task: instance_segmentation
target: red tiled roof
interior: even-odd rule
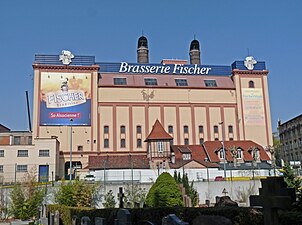
[[[196,76],[187,76],[185,77],[189,86],[185,86],[180,87],[176,85],[175,79],[180,78],[184,78],[184,76],[175,74],[176,75],[165,75],[165,76],[158,74],[137,74],[129,79],[126,75],[123,75],[119,73],[102,73],[102,79],[99,79],[98,83],[99,87],[106,87],[127,88],[131,88],[144,87],[149,88],[145,84],[144,78],[149,78],[151,77],[157,79],[157,85],[152,88],[185,88],[190,89],[194,88],[211,89],[230,89],[234,90],[235,88],[234,82],[232,81],[231,77],[227,76],[216,76],[210,75]],[[127,78],[127,84],[123,86],[118,86],[114,85],[114,78],[119,78],[121,77]],[[210,80],[216,80],[217,87],[206,87],[204,80]]]
[[[146,155],[124,155],[114,156],[108,155],[110,156],[89,156],[88,163],[89,170],[90,169],[105,169],[103,168],[110,169],[130,169],[133,165],[133,169],[148,169],[150,168],[149,161]]]
[[[170,140],[174,138],[168,134],[164,129],[160,122],[157,119],[155,123],[156,124],[154,124],[150,133],[146,139],[145,141],[152,140]]]
[[[245,141],[224,141],[224,144],[226,153],[226,157],[227,161],[233,161],[233,159],[230,153],[230,148],[234,146],[238,148],[242,149],[243,156],[243,160],[246,161],[251,161],[253,160],[250,149],[255,146],[260,152],[260,159],[261,161],[265,161],[270,160],[269,156],[267,154],[263,148],[263,147],[256,143],[252,141],[248,140]],[[222,149],[222,145],[221,141],[206,141],[203,145],[208,155],[211,162],[220,162],[220,159],[217,152],[221,149]]]
[[[10,129],[1,124],[0,125],[0,133],[5,132],[10,132]]]
[[[175,163],[170,163],[170,168],[179,168],[193,161],[194,161],[200,164],[201,166],[206,167],[211,167],[215,168],[220,167],[215,163],[205,161],[205,158],[208,158],[202,146],[200,145],[171,145],[171,150],[174,152],[175,156]],[[191,159],[189,160],[183,160],[182,155],[184,153],[191,153]],[[186,151],[182,151],[185,149],[186,149]]]

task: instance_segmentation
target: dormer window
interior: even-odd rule
[[[224,159],[224,152],[222,148],[219,152],[219,157],[220,159]]]
[[[242,159],[242,150],[241,149],[237,149],[237,157],[238,159]]]
[[[217,87],[217,85],[216,80],[204,80],[205,86],[208,87]]]
[[[187,79],[175,79],[176,86],[188,86]]]
[[[114,85],[127,85],[127,81],[126,78],[116,78],[112,79],[114,80]]]
[[[145,84],[147,86],[157,86],[157,79],[155,78],[144,78]]]
[[[187,153],[186,153],[182,154],[183,161],[184,160],[190,160],[191,158],[191,154]]]

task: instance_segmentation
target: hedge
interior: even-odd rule
[[[192,223],[195,218],[200,215],[218,215],[223,216],[230,219],[234,225],[263,225],[263,216],[261,211],[254,209],[250,208],[230,207],[206,208],[196,208],[174,207],[164,208],[145,208],[129,209],[133,225],[139,224],[139,222],[146,220],[153,222],[155,224],[161,224],[162,218],[170,214],[175,214],[181,219],[186,222]],[[60,213],[60,224],[65,225],[70,225],[72,220],[72,216],[76,216],[79,218],[86,216],[90,217],[91,221],[91,225],[95,225],[94,224],[95,217],[101,217],[106,218],[107,225],[113,225],[117,215],[118,209],[117,208],[111,209],[104,209],[82,208],[71,207],[56,205],[47,205],[48,212],[54,213],[57,209]]]

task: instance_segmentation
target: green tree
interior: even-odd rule
[[[104,198],[104,202],[103,204],[104,208],[115,208],[116,203],[115,198],[113,194],[113,191],[111,190],[108,192],[107,192]]]
[[[180,190],[176,182],[172,176],[168,173],[164,172],[158,177],[156,181],[152,186],[149,191],[146,200],[146,205],[150,207],[168,207],[179,206],[183,206],[182,195]]]
[[[193,188],[194,184],[194,181],[191,182],[191,184],[189,184],[189,181],[187,173],[185,174],[184,174],[182,178],[180,176],[181,184],[182,182],[184,189],[185,187],[185,191],[186,195],[187,195],[191,198],[192,204],[194,207],[197,203],[198,199],[198,193],[194,187]]]
[[[175,181],[178,182],[178,177],[177,172],[178,171],[174,170],[174,176],[173,176]]]
[[[284,179],[287,184],[288,187],[295,188],[297,196],[298,201],[297,203],[297,207],[302,210],[302,193],[301,178],[296,176],[295,177],[294,169],[292,169],[288,162],[286,162],[282,169],[279,171],[283,173]]]
[[[37,216],[39,212],[38,210],[38,206],[41,205],[44,197],[45,189],[38,186],[38,184],[35,180],[35,176],[27,175],[25,181],[20,184],[15,184],[13,187],[12,191],[10,193],[11,204],[10,205],[10,211],[14,217],[22,220],[26,220],[32,217]]]
[[[279,171],[283,173],[283,175],[284,179],[287,184],[287,186],[291,188],[295,188],[295,189],[297,192],[300,186],[301,182],[300,178],[296,177],[294,173],[294,168],[293,170],[287,161],[281,170]]]
[[[72,182],[67,182],[63,180],[62,181],[58,191],[55,194],[55,199],[56,203],[63,205],[77,207],[91,207],[95,205],[97,200],[98,200],[97,193],[100,187],[99,183],[93,184],[87,183],[84,181],[76,180]]]

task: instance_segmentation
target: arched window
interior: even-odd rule
[[[255,88],[255,86],[254,81],[250,80],[249,83],[249,88]]]

